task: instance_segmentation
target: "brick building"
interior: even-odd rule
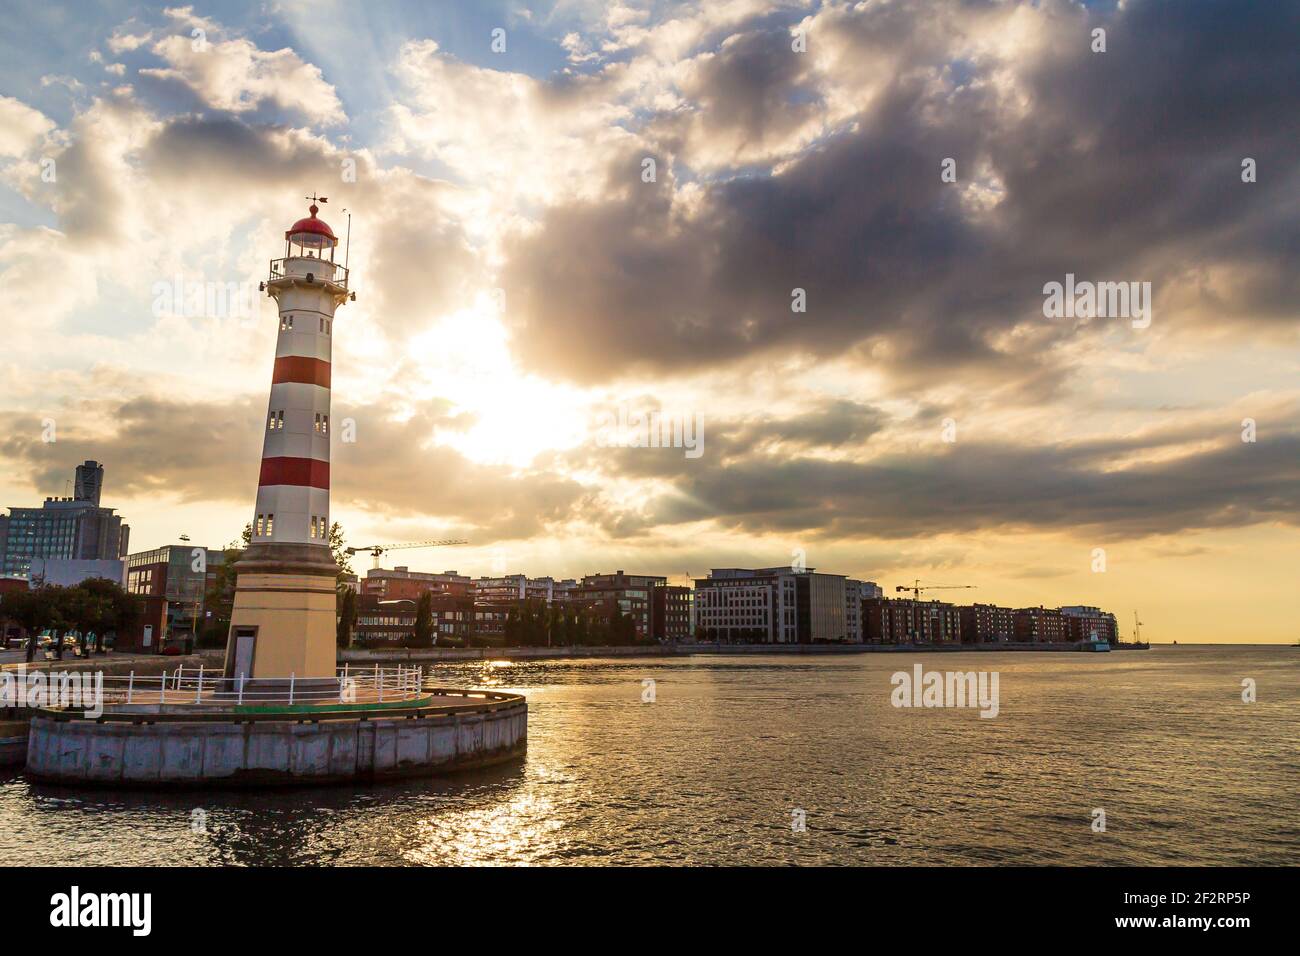
[[[1016,613],[1014,609],[988,604],[976,604],[959,607],[961,638],[963,643],[1004,643],[1016,640],[1015,619]]]
[[[1059,609],[1040,607],[1019,608],[1015,612],[1015,632],[1017,641],[1032,643],[1056,643],[1070,640],[1068,621]]]
[[[1113,645],[1118,641],[1118,626],[1114,615],[1093,606],[1064,606],[1059,609],[1065,619],[1068,632],[1068,639],[1074,641],[1093,640],[1107,642]]]
[[[660,642],[684,642],[694,640],[694,632],[693,593],[691,587],[664,585],[655,585],[653,589],[652,625],[653,637]]]

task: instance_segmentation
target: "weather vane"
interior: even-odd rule
[[[313,195],[305,198],[312,202],[327,203],[328,199],[325,197],[318,197],[315,195]]]

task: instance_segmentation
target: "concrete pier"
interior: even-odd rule
[[[0,768],[4,768],[24,765],[26,758],[28,735],[28,721],[0,721]]]
[[[311,713],[107,713],[95,720],[56,710],[39,710],[32,719],[27,752],[26,774],[39,781],[84,786],[160,788],[306,785],[414,777],[504,762],[524,755],[527,744],[527,705],[523,696],[485,691],[438,690],[426,701],[411,707]]]

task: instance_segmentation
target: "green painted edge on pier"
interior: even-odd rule
[[[307,704],[297,705],[280,704],[260,705],[236,705],[229,710],[233,713],[267,714],[272,713],[314,713],[338,711],[348,711],[352,712],[416,707],[431,704],[433,697],[428,697],[395,701],[356,703]]]

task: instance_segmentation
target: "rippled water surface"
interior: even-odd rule
[[[530,703],[528,755],[507,767],[397,785],[274,791],[173,794],[81,792],[31,785],[19,774],[0,775],[0,853],[13,863],[40,864],[787,864],[1300,864],[1300,650],[1286,647],[1179,647],[1104,655],[1025,653],[657,658],[438,666],[439,681],[522,691]],[[982,720],[974,710],[900,710],[890,706],[890,674],[920,661],[927,669],[990,669],[1000,673],[1001,714]],[[1258,702],[1242,703],[1242,679],[1257,681]],[[1105,809],[1107,832],[1092,832],[1093,809]],[[206,832],[191,831],[193,809],[207,812]],[[805,811],[807,832],[792,832],[792,810]],[[655,702],[642,702],[645,679],[655,680]]]

